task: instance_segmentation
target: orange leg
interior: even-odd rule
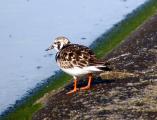
[[[70,91],[67,93],[65,94],[70,94],[74,93],[78,90],[77,85],[77,79],[75,79],[74,82],[74,89]]]
[[[88,74],[88,82],[87,86],[79,88],[82,90],[85,90],[90,89],[91,85],[92,78],[92,74]]]

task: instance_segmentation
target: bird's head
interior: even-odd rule
[[[47,49],[46,50],[46,51],[50,50],[54,48],[57,52],[59,51],[65,46],[71,43],[70,42],[68,39],[68,38],[61,36],[62,37],[57,37],[54,41],[52,45]]]

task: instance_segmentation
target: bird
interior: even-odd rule
[[[90,89],[93,76],[94,73],[105,71],[108,71],[112,70],[108,67],[108,63],[105,63],[105,62],[98,59],[97,58],[95,54],[90,48],[83,45],[71,43],[69,39],[63,36],[58,36],[60,37],[55,38],[54,42],[45,50],[48,51],[52,49],[55,49],[57,52],[55,58],[57,63],[61,70],[70,75],[73,76],[74,82],[74,86],[73,90],[71,90],[66,94],[71,94],[76,92],[80,89],[77,87],[78,78],[84,76],[84,75],[88,75],[88,82],[86,86],[80,88],[81,90],[85,90]]]

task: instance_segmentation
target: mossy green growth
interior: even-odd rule
[[[25,102],[22,103],[22,105],[16,107],[16,109],[8,114],[2,117],[0,117],[0,120],[31,120],[33,113],[34,113],[38,110],[42,108],[42,105],[40,104],[35,104],[36,100],[37,100],[43,96],[44,94],[53,90],[55,90],[60,87],[61,87],[70,81],[71,77],[62,72],[59,75],[53,76],[50,78],[48,79],[50,79],[48,85],[45,85],[42,87],[36,92],[31,96],[30,96],[27,98],[26,98]]]
[[[118,24],[106,33],[96,40],[97,41],[98,41],[94,47],[92,48],[95,52],[98,57],[100,58],[102,57],[109,52],[119,44],[120,44],[122,40],[123,40],[133,31],[139,26],[146,20],[151,16],[154,15],[157,10],[157,0],[149,0],[147,3],[137,10],[132,14],[128,15],[127,18]],[[53,90],[56,90],[61,87],[68,83],[71,78],[71,77],[67,75],[64,73],[60,73],[58,77],[57,75],[52,77],[51,77],[49,81],[50,81],[47,85],[43,85],[39,90],[32,95],[27,98],[21,105],[17,106],[15,110],[8,113],[3,116],[0,117],[0,120],[31,120],[33,113],[34,113],[41,108],[42,108],[42,105],[40,104],[33,104],[46,93],[47,93]]]

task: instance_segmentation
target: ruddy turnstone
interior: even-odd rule
[[[105,63],[97,59],[95,54],[92,51],[92,50],[85,46],[77,44],[71,44],[67,37],[57,37],[54,41],[54,42],[46,51],[50,50],[54,48],[57,51],[56,56],[56,61],[60,68],[65,72],[73,76],[74,80],[74,89],[67,93],[68,94],[75,92],[78,90],[77,85],[77,81],[78,77],[85,75],[88,75],[88,82],[87,86],[81,88],[79,88],[83,90],[88,89],[90,88],[92,79],[92,73],[101,72],[105,70],[107,71],[111,69],[106,65],[105,64]]]

